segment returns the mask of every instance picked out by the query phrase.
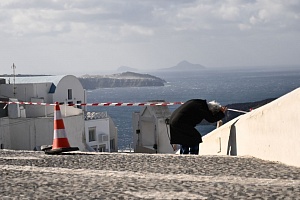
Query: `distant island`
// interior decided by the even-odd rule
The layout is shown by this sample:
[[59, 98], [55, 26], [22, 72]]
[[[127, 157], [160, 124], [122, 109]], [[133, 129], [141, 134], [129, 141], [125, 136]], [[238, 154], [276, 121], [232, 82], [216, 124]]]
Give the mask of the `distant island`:
[[133, 72], [137, 72], [138, 70], [138, 69], [126, 66], [121, 66], [116, 70], [119, 72], [129, 72], [127, 71]]
[[102, 88], [124, 87], [137, 87], [158, 86], [163, 86], [166, 81], [160, 78], [147, 74], [142, 74], [131, 72], [123, 72], [125, 73], [121, 73], [109, 75], [85, 75], [78, 77], [77, 77], [83, 86], [84, 89], [93, 90], [93, 89]]
[[186, 71], [201, 70], [206, 68], [205, 66], [198, 64], [193, 64], [185, 60], [180, 62], [177, 65], [172, 67], [166, 68], [161, 69], [161, 70], [178, 71]]

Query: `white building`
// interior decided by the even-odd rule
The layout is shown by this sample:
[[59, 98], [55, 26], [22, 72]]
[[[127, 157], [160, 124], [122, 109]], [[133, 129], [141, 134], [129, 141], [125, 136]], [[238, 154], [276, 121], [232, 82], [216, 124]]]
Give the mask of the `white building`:
[[[98, 152], [116, 152], [118, 151], [117, 146], [118, 142], [117, 133], [117, 129], [114, 124], [114, 123], [111, 118], [107, 115], [107, 112], [88, 112], [85, 117], [85, 129], [87, 144], [93, 149]], [[97, 121], [97, 123], [94, 122]]]
[[166, 119], [170, 117], [171, 113], [167, 106], [145, 106], [138, 112], [133, 113], [133, 144], [134, 152], [139, 153], [174, 153], [173, 149], [170, 143], [170, 133], [169, 126], [166, 122]]
[[[79, 105], [75, 106], [66, 106], [66, 104], [77, 104], [86, 103], [86, 92], [83, 88], [79, 80], [73, 75], [67, 75], [65, 76], [47, 76], [25, 77], [6, 77], [0, 78], [0, 101], [5, 102], [9, 101], [49, 103], [60, 102], [61, 111], [68, 139], [71, 146], [76, 146], [82, 151], [91, 151], [98, 150], [111, 152], [112, 151], [117, 151], [117, 131], [113, 122], [107, 114], [103, 115], [99, 118], [86, 117], [89, 113], [85, 112], [85, 108]], [[53, 140], [53, 116], [54, 110], [53, 106], [35, 105], [9, 104], [2, 103], [0, 106], [1, 109], [0, 114], [0, 148], [13, 149], [31, 150], [38, 146], [48, 144], [52, 144]], [[91, 141], [89, 130], [94, 129], [96, 133], [100, 133], [106, 135], [107, 141], [101, 140]], [[97, 148], [93, 148], [96, 144]]]
[[86, 99], [86, 94], [79, 80], [75, 76], [71, 75], [64, 76], [44, 76], [22, 77], [1, 77], [5, 80], [6, 84], [0, 84], [0, 94], [2, 97], [15, 98], [20, 101], [31, 102], [41, 102], [52, 103], [56, 102], [65, 103], [83, 103]]

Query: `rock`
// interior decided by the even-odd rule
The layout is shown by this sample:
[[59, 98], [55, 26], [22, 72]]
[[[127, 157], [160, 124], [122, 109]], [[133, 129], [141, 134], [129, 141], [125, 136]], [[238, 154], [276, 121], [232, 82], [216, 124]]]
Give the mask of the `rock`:
[[82, 84], [84, 89], [91, 89], [89, 90], [100, 88], [104, 88], [125, 87], [136, 87], [157, 86], [163, 86], [166, 81], [157, 77], [147, 74], [142, 74], [131, 72], [126, 72], [122, 73], [109, 75], [86, 75], [79, 77], [78, 78], [81, 83]]

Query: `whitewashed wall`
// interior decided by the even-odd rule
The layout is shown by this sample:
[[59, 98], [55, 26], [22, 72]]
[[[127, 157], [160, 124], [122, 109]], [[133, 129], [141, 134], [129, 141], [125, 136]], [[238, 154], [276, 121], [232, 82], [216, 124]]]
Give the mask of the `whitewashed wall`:
[[[155, 107], [146, 106], [148, 107], [142, 108], [140, 112], [135, 112], [132, 114], [133, 122], [133, 143], [134, 151], [140, 153], [175, 153], [170, 143], [170, 132], [169, 125], [166, 125], [165, 121], [167, 117], [171, 114], [169, 110], [165, 107], [161, 107], [153, 108]], [[155, 143], [157, 145], [157, 149], [153, 149]], [[141, 131], [137, 134], [136, 132], [137, 130]]]
[[84, 129], [85, 126], [84, 121], [85, 123], [83, 115], [77, 115], [75, 116], [70, 116], [63, 118], [67, 135], [69, 142], [71, 147], [78, 147], [80, 151], [87, 151], [86, 147], [84, 142], [85, 142], [84, 138], [85, 134]]
[[[5, 142], [5, 148], [17, 150], [33, 150], [35, 146], [48, 145], [53, 145], [54, 125], [52, 116], [47, 118], [21, 118], [15, 119], [1, 118], [1, 122], [3, 119], [7, 119], [6, 124], [8, 123], [10, 124], [9, 129], [7, 127], [4, 131], [1, 125], [1, 135], [5, 135], [4, 136], [8, 142]], [[84, 121], [82, 115], [74, 116], [63, 118], [66, 131], [70, 146], [78, 147], [82, 151], [86, 151], [86, 148], [83, 142], [84, 134]], [[10, 138], [10, 144], [8, 143]]]
[[[50, 89], [52, 83], [24, 83], [20, 84], [15, 84], [15, 89], [14, 91], [13, 89], [14, 85], [12, 84], [0, 84], [0, 92], [2, 96], [14, 98], [18, 99], [20, 101], [24, 101], [31, 102], [32, 98], [41, 99], [43, 100], [39, 101], [40, 102], [47, 102], [52, 101], [52, 96], [49, 96], [48, 93]], [[14, 93], [15, 90], [15, 94]]]
[[[85, 91], [79, 80], [74, 76], [72, 75], [67, 75], [62, 78], [57, 85], [55, 93], [53, 96], [53, 101], [56, 102], [68, 102], [73, 101], [71, 102], [76, 103], [77, 101], [81, 101], [82, 103], [86, 102], [86, 98]], [[68, 89], [72, 89], [72, 99], [68, 99]]]
[[115, 145], [114, 150], [112, 146], [110, 146], [111, 152], [118, 152], [118, 130], [114, 123], [114, 122], [110, 117], [109, 120], [109, 126], [110, 140], [114, 139], [115, 143]]
[[175, 152], [172, 147], [170, 143], [170, 129], [168, 124], [166, 127], [165, 118], [161, 118], [157, 120], [157, 128], [158, 138], [157, 142], [158, 146], [158, 152], [161, 153], [175, 153]]
[[[104, 144], [105, 144], [107, 150], [109, 151], [110, 149], [110, 133], [109, 118], [105, 118], [103, 119], [94, 119], [85, 121], [85, 138], [89, 146], [98, 146]], [[89, 141], [89, 128], [93, 128], [91, 127], [95, 127], [96, 131], [96, 138], [95, 136], [96, 141]], [[98, 139], [98, 135], [100, 134], [104, 134], [108, 136], [108, 141], [104, 142], [99, 142]]]
[[4, 118], [0, 118], [0, 146], [4, 149], [10, 149], [11, 147], [11, 142], [10, 135], [6, 133], [9, 133], [10, 132], [9, 119], [6, 117], [2, 117]]
[[278, 161], [289, 165], [300, 166], [300, 130], [299, 132], [300, 117], [299, 113], [300, 107], [300, 88], [299, 88], [277, 99], [270, 103], [231, 121], [203, 137], [203, 142], [200, 146], [200, 155], [233, 155], [242, 156], [247, 155], [271, 161]]

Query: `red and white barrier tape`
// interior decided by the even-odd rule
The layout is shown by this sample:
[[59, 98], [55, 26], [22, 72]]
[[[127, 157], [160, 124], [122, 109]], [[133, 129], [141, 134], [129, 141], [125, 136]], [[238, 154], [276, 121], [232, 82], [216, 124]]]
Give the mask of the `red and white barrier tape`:
[[[72, 104], [63, 104], [61, 105], [74, 106], [160, 106], [179, 105], [184, 104], [184, 102], [154, 102], [136, 103], [123, 103], [121, 102], [117, 103], [107, 102], [105, 103], [90, 103]], [[49, 103], [31, 102], [14, 102], [0, 101], [0, 103], [7, 104], [7, 105], [11, 104], [30, 105], [53, 106], [57, 105], [55, 104], [57, 103]], [[228, 108], [229, 111], [231, 111], [243, 113], [247, 113], [248, 112], [244, 111], [233, 109]]]
[[[125, 103], [119, 102], [117, 103], [108, 102], [104, 103], [90, 103], [72, 104], [74, 103], [68, 104], [63, 104], [61, 105], [74, 106], [163, 106], [174, 105], [178, 105], [185, 104], [182, 102], [153, 102], [135, 103]], [[55, 103], [49, 103], [31, 102], [14, 102], [0, 101], [0, 103], [8, 104], [12, 104], [29, 105], [35, 105], [50, 106], [54, 106], [57, 104]]]
[[53, 103], [53, 104], [48, 103], [34, 102], [14, 102], [0, 101], [0, 103], [6, 104], [10, 105], [8, 104], [13, 104], [28, 105], [38, 105], [49, 106], [53, 106], [57, 104]]

